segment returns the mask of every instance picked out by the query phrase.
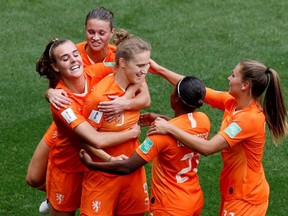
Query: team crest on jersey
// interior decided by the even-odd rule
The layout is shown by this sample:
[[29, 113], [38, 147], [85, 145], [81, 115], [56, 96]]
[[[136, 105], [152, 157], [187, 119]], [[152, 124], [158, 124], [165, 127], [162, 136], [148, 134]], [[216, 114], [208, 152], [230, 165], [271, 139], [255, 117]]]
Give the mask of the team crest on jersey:
[[145, 154], [147, 154], [149, 150], [150, 150], [153, 145], [153, 142], [148, 138], [146, 138], [142, 144], [140, 146], [140, 150]]
[[234, 122], [230, 124], [224, 131], [230, 138], [233, 138], [242, 131], [242, 128], [236, 123]]
[[95, 212], [99, 212], [101, 204], [101, 202], [99, 201], [92, 201], [92, 208]]
[[60, 193], [56, 193], [56, 200], [58, 204], [61, 204], [62, 203], [64, 199], [64, 195]]
[[75, 114], [71, 108], [66, 108], [68, 109], [64, 110], [61, 114], [68, 124], [69, 124], [78, 118], [76, 116]]
[[96, 110], [92, 110], [88, 118], [90, 120], [98, 124], [99, 124], [102, 118], [103, 114], [104, 113]]

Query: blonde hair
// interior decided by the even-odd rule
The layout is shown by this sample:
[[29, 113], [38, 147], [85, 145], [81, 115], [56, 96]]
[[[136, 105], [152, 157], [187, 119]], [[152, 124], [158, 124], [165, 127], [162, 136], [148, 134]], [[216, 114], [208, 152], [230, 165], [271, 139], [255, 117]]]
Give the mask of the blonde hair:
[[134, 55], [137, 54], [141, 53], [145, 51], [151, 51], [151, 47], [150, 44], [138, 37], [132, 34], [129, 34], [128, 31], [127, 31], [123, 29], [119, 29], [115, 34], [117, 38], [113, 40], [114, 43], [117, 47], [115, 54], [116, 67], [118, 65], [120, 57], [128, 61], [134, 58]]

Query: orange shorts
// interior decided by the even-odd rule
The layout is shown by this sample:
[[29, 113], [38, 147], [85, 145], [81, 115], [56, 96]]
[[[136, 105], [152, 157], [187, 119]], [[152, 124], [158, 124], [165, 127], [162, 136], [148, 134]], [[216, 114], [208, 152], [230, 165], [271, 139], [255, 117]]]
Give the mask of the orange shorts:
[[254, 216], [265, 216], [268, 208], [268, 201], [260, 204], [252, 204], [244, 200], [235, 200], [227, 201], [223, 199], [223, 196], [221, 200], [220, 211], [220, 216], [239, 216], [237, 215], [245, 216], [249, 216], [253, 215]]
[[53, 121], [47, 130], [44, 135], [44, 139], [47, 145], [51, 147], [55, 144], [57, 136], [58, 130], [56, 125], [55, 122], [54, 123]]
[[76, 173], [67, 173], [63, 172], [54, 165], [49, 164], [47, 172], [46, 183], [46, 191], [49, 202], [57, 211], [64, 212], [69, 212], [74, 211], [80, 207], [82, 188], [82, 183], [84, 175], [84, 172]]
[[[179, 197], [178, 203], [173, 202], [173, 199], [171, 198], [166, 199], [162, 197], [163, 195], [156, 198], [151, 193], [150, 204], [150, 216], [166, 216], [183, 215], [196, 216], [200, 216], [204, 205], [204, 199], [203, 194], [201, 189], [199, 192], [194, 194], [189, 198], [185, 197], [185, 200], [181, 197]], [[173, 192], [177, 194], [177, 190], [173, 190], [175, 191]], [[161, 199], [161, 202], [157, 201], [157, 199]]]
[[[150, 211], [149, 216], [171, 216], [180, 215], [178, 214], [174, 214], [172, 211], [171, 213], [164, 210], [152, 210], [154, 211]], [[199, 211], [195, 212], [191, 215], [189, 213], [189, 216], [200, 216], [202, 211], [202, 207]]]
[[149, 205], [148, 190], [146, 180], [145, 170], [143, 166], [130, 174], [121, 176], [95, 171], [90, 171], [86, 173], [83, 182], [81, 205], [80, 212], [81, 210], [81, 216], [88, 215], [90, 216], [95, 215], [109, 216], [118, 215], [130, 215], [143, 213], [149, 211]]

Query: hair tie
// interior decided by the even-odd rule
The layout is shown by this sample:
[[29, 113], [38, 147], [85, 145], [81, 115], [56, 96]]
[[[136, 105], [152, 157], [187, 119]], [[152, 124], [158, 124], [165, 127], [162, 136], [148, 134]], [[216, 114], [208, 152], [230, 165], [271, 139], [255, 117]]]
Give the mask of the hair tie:
[[269, 67], [266, 67], [265, 73], [267, 74], [271, 72]]
[[126, 35], [120, 39], [119, 38], [119, 43], [121, 43], [123, 41], [128, 38], [129, 34]]
[[189, 104], [181, 97], [180, 90], [180, 86], [182, 82], [185, 77], [184, 77], [178, 82], [177, 91], [178, 96], [180, 99], [186, 106], [195, 108], [195, 105]]
[[54, 38], [51, 42], [51, 44], [48, 52], [49, 58], [50, 62], [52, 58], [52, 48], [55, 42], [56, 42], [60, 39], [57, 38]]

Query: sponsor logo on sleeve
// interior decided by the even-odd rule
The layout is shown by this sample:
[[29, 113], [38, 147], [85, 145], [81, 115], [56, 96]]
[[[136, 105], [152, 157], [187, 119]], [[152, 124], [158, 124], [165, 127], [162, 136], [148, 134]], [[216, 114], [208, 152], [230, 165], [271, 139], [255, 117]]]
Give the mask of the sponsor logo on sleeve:
[[98, 124], [99, 124], [102, 118], [103, 114], [104, 113], [96, 110], [92, 110], [88, 118], [90, 120]]
[[230, 138], [233, 138], [242, 131], [241, 127], [236, 123], [234, 122], [230, 124], [224, 131]]
[[76, 116], [75, 114], [71, 108], [68, 108], [61, 113], [61, 114], [64, 119], [65, 119], [68, 124], [69, 124], [78, 118]]
[[150, 150], [153, 145], [153, 142], [148, 138], [146, 138], [142, 144], [141, 144], [139, 148], [140, 148], [141, 151], [145, 154], [147, 154], [149, 150]]

